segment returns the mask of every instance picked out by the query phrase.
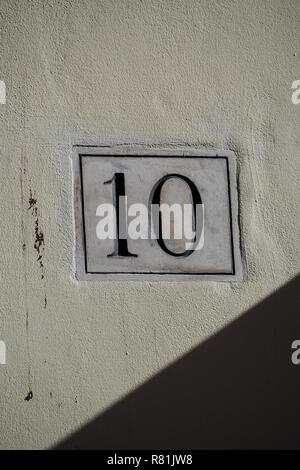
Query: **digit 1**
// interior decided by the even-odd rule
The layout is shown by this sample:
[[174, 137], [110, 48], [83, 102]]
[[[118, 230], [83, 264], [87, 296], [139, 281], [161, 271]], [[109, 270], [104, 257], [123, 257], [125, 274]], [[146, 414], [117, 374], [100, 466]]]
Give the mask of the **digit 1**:
[[120, 209], [122, 210], [122, 221], [125, 221], [127, 219], [126, 214], [126, 208], [124, 202], [120, 207], [120, 197], [124, 197], [121, 200], [123, 202], [125, 201], [124, 196], [125, 198], [125, 180], [124, 173], [115, 173], [112, 179], [108, 181], [104, 182], [104, 184], [108, 184], [112, 183], [114, 189], [113, 196], [114, 204], [116, 212], [116, 228], [115, 249], [113, 253], [106, 256], [111, 257], [137, 257], [137, 254], [133, 254], [128, 251], [128, 244], [126, 238], [120, 238]]

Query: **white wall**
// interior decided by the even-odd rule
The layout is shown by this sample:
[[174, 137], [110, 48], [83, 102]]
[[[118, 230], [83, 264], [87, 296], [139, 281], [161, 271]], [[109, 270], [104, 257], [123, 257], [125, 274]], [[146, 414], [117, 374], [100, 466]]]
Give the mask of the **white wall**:
[[[6, 342], [7, 365], [0, 365], [0, 448], [47, 448], [82, 425], [170, 363], [221, 329], [299, 273], [299, 208], [300, 105], [291, 104], [291, 82], [300, 78], [299, 27], [300, 4], [298, 0], [182, 0], [84, 0], [35, 0], [31, 1], [1, 0], [0, 79], [6, 83], [6, 104], [0, 104], [1, 201], [0, 208], [1, 229], [0, 248], [1, 288], [0, 339]], [[238, 158], [241, 238], [245, 278], [242, 284], [212, 283], [77, 283], [72, 280], [74, 267], [73, 251], [74, 245], [71, 156], [73, 144], [97, 145], [135, 143], [150, 145], [193, 145], [234, 151]], [[32, 400], [24, 400], [32, 390]]]

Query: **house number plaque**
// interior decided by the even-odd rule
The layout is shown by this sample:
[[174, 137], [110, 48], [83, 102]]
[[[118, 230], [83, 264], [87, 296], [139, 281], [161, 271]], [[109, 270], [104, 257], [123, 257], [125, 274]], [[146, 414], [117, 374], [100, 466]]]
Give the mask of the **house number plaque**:
[[76, 277], [80, 280], [204, 280], [236, 281], [241, 279], [241, 264], [239, 248], [237, 191], [236, 186], [236, 167], [235, 156], [229, 152], [207, 154], [198, 149], [171, 150], [167, 149], [153, 150], [134, 147], [129, 148], [97, 147], [75, 147], [73, 158], [76, 243]]

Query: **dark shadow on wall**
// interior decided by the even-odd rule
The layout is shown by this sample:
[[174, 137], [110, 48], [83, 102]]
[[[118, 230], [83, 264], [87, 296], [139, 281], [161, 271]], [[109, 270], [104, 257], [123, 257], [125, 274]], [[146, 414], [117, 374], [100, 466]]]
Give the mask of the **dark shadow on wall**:
[[300, 367], [291, 363], [291, 343], [296, 339], [300, 339], [300, 315], [299, 302], [300, 280], [299, 276], [221, 331], [143, 385], [56, 447], [58, 449], [263, 449], [300, 449]]

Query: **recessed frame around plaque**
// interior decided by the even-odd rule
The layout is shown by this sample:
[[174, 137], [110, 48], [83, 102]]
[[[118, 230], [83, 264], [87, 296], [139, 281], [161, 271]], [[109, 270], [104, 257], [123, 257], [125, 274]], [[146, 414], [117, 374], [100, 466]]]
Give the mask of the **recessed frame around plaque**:
[[[140, 146], [94, 147], [75, 146], [73, 154], [74, 192], [76, 242], [76, 279], [81, 280], [166, 280], [170, 281], [189, 280], [238, 281], [242, 279], [242, 268], [239, 243], [237, 190], [236, 183], [236, 164], [235, 155], [231, 152], [204, 152], [199, 149], [146, 149]], [[99, 218], [96, 214], [98, 205], [113, 202], [113, 186], [107, 183], [117, 174], [122, 174], [128, 205], [138, 202], [148, 206], [151, 193], [156, 183], [171, 174], [168, 181], [170, 194], [180, 193], [185, 182], [179, 178], [171, 178], [172, 175], [180, 175], [195, 186], [200, 194], [204, 209], [204, 241], [203, 248], [186, 257], [172, 256], [162, 249], [156, 240], [127, 240], [128, 252], [137, 256], [109, 256], [114, 252], [115, 240], [99, 240], [96, 235], [96, 228]]]

